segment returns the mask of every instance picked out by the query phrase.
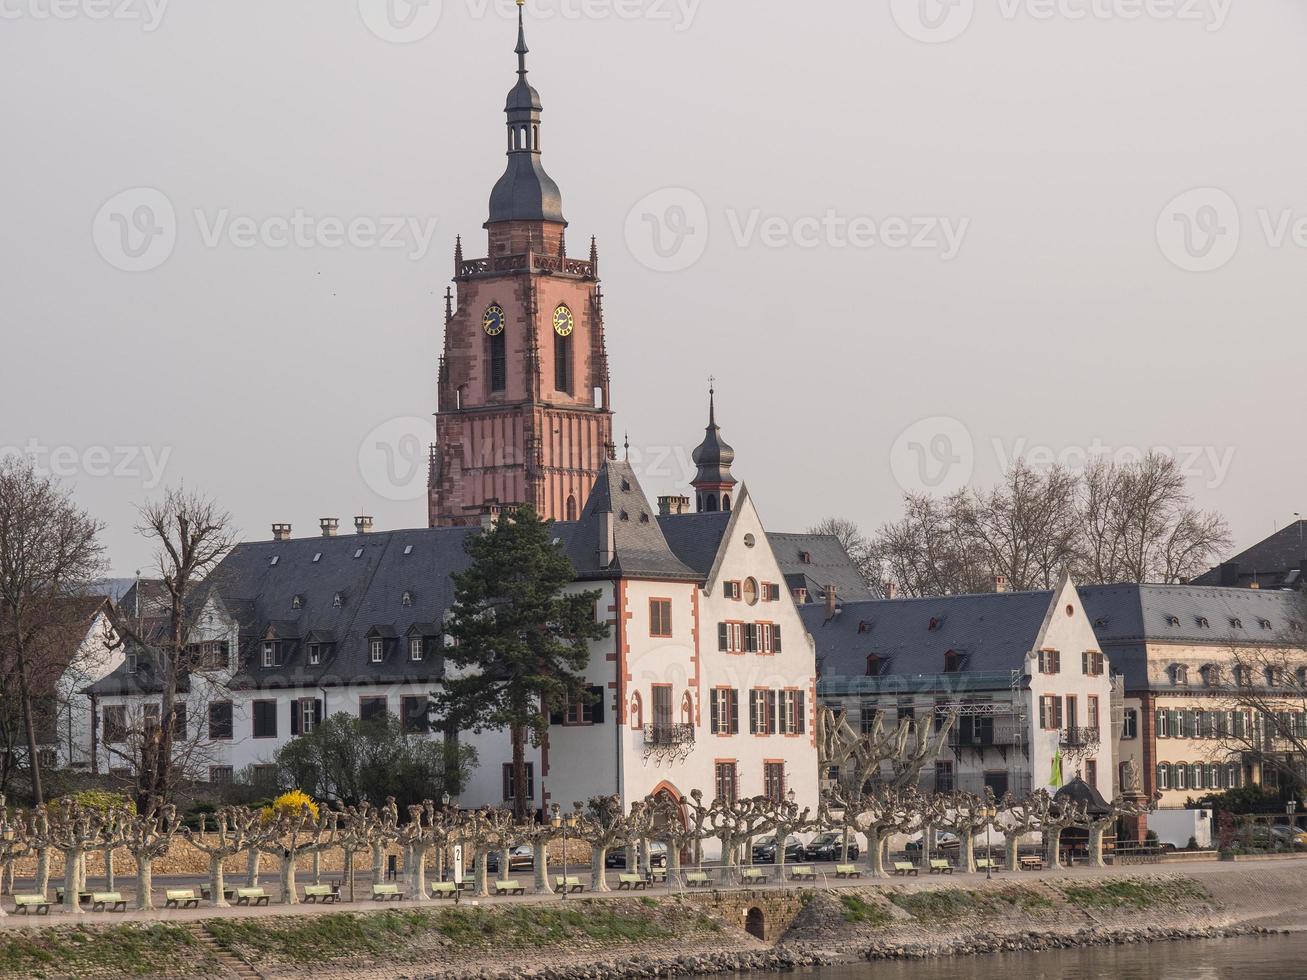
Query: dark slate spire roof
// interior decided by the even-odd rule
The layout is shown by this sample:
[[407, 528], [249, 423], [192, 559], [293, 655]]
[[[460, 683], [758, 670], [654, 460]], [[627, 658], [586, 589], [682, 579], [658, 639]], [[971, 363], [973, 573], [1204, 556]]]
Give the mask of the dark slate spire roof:
[[710, 417], [704, 442], [694, 451], [692, 458], [698, 469], [692, 485], [696, 487], [703, 485], [734, 485], [738, 482], [731, 473], [731, 467], [735, 459], [735, 450], [722, 439], [720, 429], [715, 420], [715, 389], [710, 389]]
[[[700, 581], [702, 576], [680, 560], [669, 545], [658, 519], [628, 462], [613, 460], [605, 465], [577, 524], [555, 526], [581, 579], [605, 579], [628, 577]], [[609, 525], [612, 529], [612, 562], [606, 565], [601, 560], [608, 547], [607, 538]]]
[[523, 11], [519, 6], [519, 36], [516, 51], [518, 58], [518, 82], [509, 94], [506, 105], [509, 145], [507, 169], [493, 190], [491, 198], [489, 223], [519, 220], [566, 223], [562, 210], [561, 192], [557, 184], [545, 171], [541, 163], [540, 122], [543, 106], [538, 92], [527, 80], [526, 54], [530, 51], [526, 44]]

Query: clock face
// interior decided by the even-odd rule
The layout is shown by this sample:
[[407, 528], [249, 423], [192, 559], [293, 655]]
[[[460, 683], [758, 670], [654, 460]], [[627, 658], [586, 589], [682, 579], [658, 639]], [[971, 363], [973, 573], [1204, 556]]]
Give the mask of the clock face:
[[573, 313], [567, 306], [563, 305], [558, 307], [555, 312], [553, 322], [556, 333], [561, 337], [568, 337], [573, 333], [575, 326], [575, 319]]
[[497, 305], [492, 305], [487, 310], [483, 319], [483, 329], [487, 335], [493, 337], [501, 335], [505, 331], [506, 321], [506, 316], [502, 308]]

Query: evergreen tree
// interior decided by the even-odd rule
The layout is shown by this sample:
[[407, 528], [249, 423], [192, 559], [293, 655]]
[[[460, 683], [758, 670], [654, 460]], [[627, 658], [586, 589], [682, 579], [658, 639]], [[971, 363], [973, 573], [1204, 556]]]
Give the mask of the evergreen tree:
[[553, 542], [552, 525], [526, 506], [485, 533], [470, 537], [465, 548], [473, 562], [467, 570], [453, 576], [455, 599], [449, 631], [455, 645], [444, 650], [449, 675], [434, 698], [434, 712], [450, 730], [509, 730], [512, 747], [512, 782], [515, 814], [522, 818], [527, 812], [526, 745], [540, 746], [548, 730], [550, 710], [590, 697], [585, 672], [589, 662], [589, 643], [609, 636], [608, 624], [596, 621], [595, 607], [600, 591], [563, 593], [575, 581], [575, 571], [565, 552]]

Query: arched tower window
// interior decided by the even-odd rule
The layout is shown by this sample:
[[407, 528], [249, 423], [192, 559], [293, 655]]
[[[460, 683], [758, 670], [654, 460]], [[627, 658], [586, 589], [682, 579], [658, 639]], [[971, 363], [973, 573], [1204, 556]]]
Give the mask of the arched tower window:
[[571, 522], [577, 520], [577, 503], [575, 495], [569, 495], [566, 504], [566, 521]]
[[501, 392], [507, 389], [507, 352], [505, 332], [501, 332], [489, 338], [489, 366], [490, 388], [492, 392]]
[[555, 389], [560, 392], [572, 394], [572, 335], [563, 336], [555, 333]]

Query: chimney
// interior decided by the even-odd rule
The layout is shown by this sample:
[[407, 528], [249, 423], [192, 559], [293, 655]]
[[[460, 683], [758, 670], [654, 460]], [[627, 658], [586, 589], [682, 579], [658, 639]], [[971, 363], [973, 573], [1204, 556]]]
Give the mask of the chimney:
[[683, 496], [670, 495], [658, 497], [660, 516], [678, 516], [690, 513], [691, 503], [690, 498]]
[[364, 535], [370, 534], [373, 530], [374, 526], [374, 519], [370, 516], [357, 516], [354, 520], [357, 535]]
[[333, 538], [337, 536], [339, 529], [340, 523], [339, 519], [333, 518], [323, 518], [319, 521], [323, 538]]
[[882, 593], [885, 599], [892, 600], [897, 599], [899, 595], [899, 589], [897, 583], [892, 581], [885, 581], [882, 585]]
[[615, 515], [610, 511], [599, 514], [599, 527], [598, 560], [599, 567], [606, 568], [612, 565], [615, 559]]
[[292, 524], [272, 524], [273, 539], [276, 541], [286, 541], [290, 539], [292, 535]]
[[829, 621], [835, 618], [837, 610], [837, 587], [832, 584], [827, 586], [825, 591], [826, 601], [826, 619]]
[[1009, 582], [1005, 575], [996, 575], [991, 578], [992, 592], [998, 594], [1008, 593], [1009, 589]]

